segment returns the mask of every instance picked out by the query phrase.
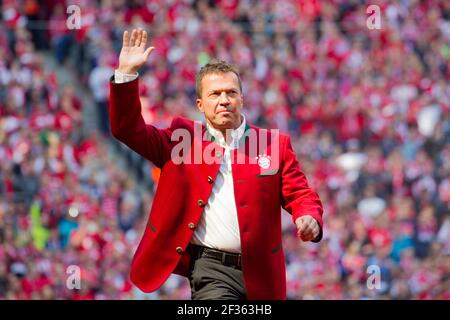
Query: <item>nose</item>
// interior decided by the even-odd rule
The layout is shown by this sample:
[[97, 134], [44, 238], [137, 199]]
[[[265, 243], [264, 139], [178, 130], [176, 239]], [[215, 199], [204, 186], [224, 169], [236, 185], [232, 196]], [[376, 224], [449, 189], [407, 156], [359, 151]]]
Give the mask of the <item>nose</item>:
[[220, 96], [220, 97], [219, 101], [221, 105], [228, 105], [230, 102], [228, 97], [226, 93], [224, 92], [222, 92]]

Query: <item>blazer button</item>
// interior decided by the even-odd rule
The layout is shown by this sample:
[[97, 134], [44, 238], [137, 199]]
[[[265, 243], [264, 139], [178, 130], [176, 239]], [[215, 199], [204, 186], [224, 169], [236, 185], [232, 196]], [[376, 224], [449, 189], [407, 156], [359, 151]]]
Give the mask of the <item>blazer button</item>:
[[198, 205], [199, 207], [203, 208], [205, 205], [204, 201], [200, 199], [199, 201], [198, 199]]
[[191, 222], [191, 223], [188, 224], [188, 228], [192, 230], [193, 229], [195, 228], [195, 224]]
[[208, 183], [211, 184], [213, 183], [213, 180], [211, 176], [208, 176], [207, 179]]
[[183, 255], [183, 251], [182, 247], [177, 247], [176, 249], [177, 253], [181, 255], [182, 253]]

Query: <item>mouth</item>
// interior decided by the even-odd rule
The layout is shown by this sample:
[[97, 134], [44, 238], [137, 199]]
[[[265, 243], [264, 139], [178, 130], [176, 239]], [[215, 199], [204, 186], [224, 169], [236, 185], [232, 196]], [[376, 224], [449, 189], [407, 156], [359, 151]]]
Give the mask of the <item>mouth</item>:
[[232, 112], [228, 110], [223, 110], [221, 111], [220, 111], [216, 114], [231, 114]]

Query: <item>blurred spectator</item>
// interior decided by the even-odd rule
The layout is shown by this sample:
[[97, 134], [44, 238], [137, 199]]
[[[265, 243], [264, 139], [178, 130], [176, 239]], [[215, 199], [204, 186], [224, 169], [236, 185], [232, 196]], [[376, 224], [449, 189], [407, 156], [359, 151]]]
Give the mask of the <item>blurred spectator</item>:
[[99, 59], [99, 65], [93, 69], [90, 75], [89, 82], [89, 86], [93, 94], [95, 100], [97, 104], [98, 118], [98, 126], [100, 130], [104, 135], [108, 136], [110, 131], [109, 126], [108, 100], [109, 94], [109, 82], [111, 75], [114, 71], [112, 67], [108, 65], [108, 61], [103, 57]]

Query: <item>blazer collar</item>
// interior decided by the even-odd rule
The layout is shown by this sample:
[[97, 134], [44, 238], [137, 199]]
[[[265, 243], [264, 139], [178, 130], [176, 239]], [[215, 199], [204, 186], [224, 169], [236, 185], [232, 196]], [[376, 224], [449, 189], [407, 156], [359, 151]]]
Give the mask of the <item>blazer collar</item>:
[[[246, 120], [244, 115], [241, 113], [243, 120], [240, 126], [232, 131], [232, 142], [230, 145], [231, 149], [236, 149], [240, 145], [241, 139], [246, 137], [250, 127]], [[206, 123], [206, 126], [204, 128], [204, 135], [207, 140], [218, 144], [225, 147], [225, 141], [223, 136], [221, 132], [213, 127]]]

